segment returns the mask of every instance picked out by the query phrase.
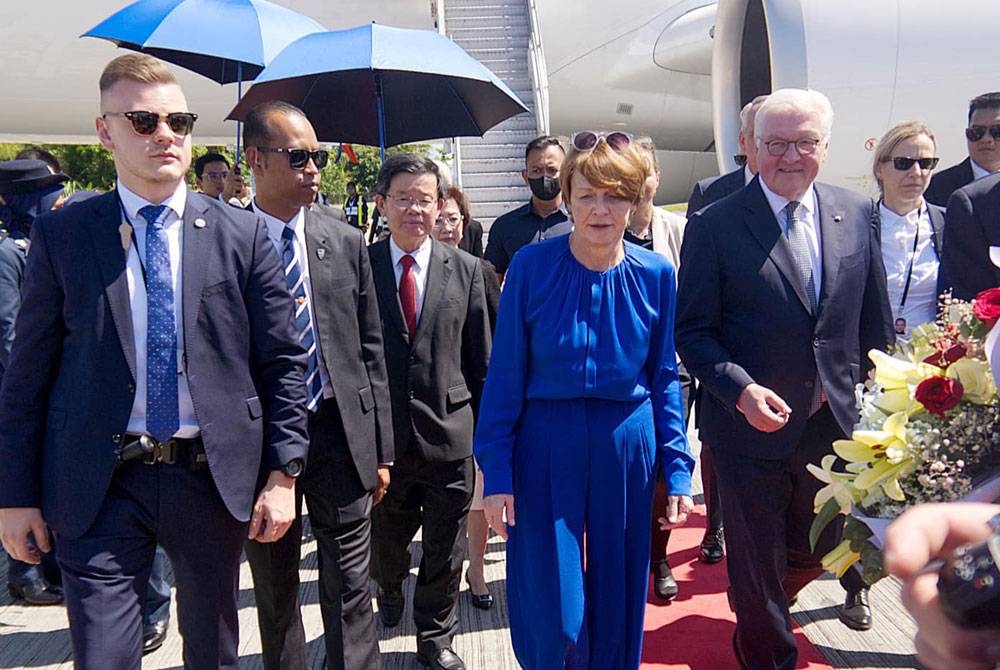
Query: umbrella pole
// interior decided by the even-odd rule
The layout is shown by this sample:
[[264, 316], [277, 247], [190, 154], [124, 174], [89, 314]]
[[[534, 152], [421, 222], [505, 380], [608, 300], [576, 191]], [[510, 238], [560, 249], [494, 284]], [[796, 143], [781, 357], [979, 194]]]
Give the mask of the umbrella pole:
[[[238, 169], [240, 164], [240, 146], [241, 122], [237, 119], [236, 139], [235, 162], [234, 169]], [[237, 104], [242, 99], [242, 62], [237, 62], [237, 77], [238, 91]]]
[[382, 86], [381, 77], [379, 73], [375, 73], [375, 82], [377, 113], [377, 117], [379, 134], [380, 156], [380, 162], [384, 164], [385, 158], [385, 138], [384, 115], [383, 107]]

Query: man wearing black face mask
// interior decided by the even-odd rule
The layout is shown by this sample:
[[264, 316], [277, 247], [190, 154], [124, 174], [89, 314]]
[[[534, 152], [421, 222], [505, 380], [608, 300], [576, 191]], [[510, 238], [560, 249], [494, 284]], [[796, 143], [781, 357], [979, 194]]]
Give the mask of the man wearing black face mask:
[[531, 243], [569, 233], [572, 229], [572, 224], [563, 206], [559, 183], [559, 172], [565, 153], [557, 138], [550, 136], [540, 136], [529, 142], [526, 148], [526, 168], [520, 173], [532, 192], [530, 202], [499, 217], [492, 224], [484, 257], [496, 267], [498, 278], [501, 284], [513, 255], [522, 247]]

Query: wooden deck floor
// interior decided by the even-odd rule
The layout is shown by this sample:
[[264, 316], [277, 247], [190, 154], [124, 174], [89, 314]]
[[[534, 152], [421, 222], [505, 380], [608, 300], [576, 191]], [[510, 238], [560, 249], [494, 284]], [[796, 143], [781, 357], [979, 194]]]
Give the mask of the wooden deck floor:
[[[913, 624], [899, 602], [898, 585], [888, 579], [877, 585], [872, 598], [877, 623], [871, 631], [860, 633], [847, 629], [837, 619], [837, 608], [843, 596], [838, 583], [832, 579], [821, 579], [803, 592], [793, 613], [807, 635], [835, 668], [915, 668], [912, 641]], [[5, 589], [0, 597], [0, 668], [28, 668], [40, 670], [68, 670], [72, 668], [70, 645], [65, 610], [61, 607], [32, 608], [13, 603]], [[513, 670], [518, 667], [510, 648], [504, 587], [504, 544], [494, 537], [487, 559], [487, 577], [497, 602], [489, 613], [473, 608], [467, 598], [467, 587], [463, 582], [459, 612], [461, 629], [454, 646], [471, 670]], [[318, 599], [315, 541], [305, 544], [301, 575], [303, 584], [302, 600], [311, 667], [317, 670], [323, 669], [324, 653]], [[393, 630], [379, 629], [384, 670], [408, 670], [422, 667], [416, 662], [412, 613], [408, 603], [402, 623]], [[261, 668], [259, 639], [249, 570], [244, 562], [241, 574], [240, 609], [241, 643], [241, 669], [254, 670]], [[182, 668], [180, 640], [173, 616], [167, 644], [144, 659], [144, 669]], [[6, 560], [0, 560], [0, 584], [6, 584]], [[419, 542], [415, 542], [414, 571], [419, 559]], [[406, 588], [412, 589], [414, 578], [406, 581]]]

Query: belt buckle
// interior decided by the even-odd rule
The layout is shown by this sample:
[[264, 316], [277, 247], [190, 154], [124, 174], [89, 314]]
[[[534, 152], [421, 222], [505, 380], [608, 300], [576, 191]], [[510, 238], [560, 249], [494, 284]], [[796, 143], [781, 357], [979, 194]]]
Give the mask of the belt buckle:
[[143, 434], [139, 439], [144, 454], [143, 463], [150, 465], [158, 463], [163, 463], [169, 465], [175, 464], [176, 460], [177, 446], [172, 438], [164, 442], [160, 442], [151, 436]]
[[159, 445], [158, 461], [168, 465], [172, 465], [176, 463], [177, 451], [177, 445], [173, 438], [172, 438], [164, 442], [160, 442]]

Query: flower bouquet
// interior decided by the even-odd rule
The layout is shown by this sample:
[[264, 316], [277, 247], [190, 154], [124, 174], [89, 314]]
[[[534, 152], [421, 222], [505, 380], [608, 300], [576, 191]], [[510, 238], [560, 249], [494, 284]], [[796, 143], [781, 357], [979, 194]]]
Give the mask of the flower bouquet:
[[868, 353], [875, 367], [866, 383], [856, 388], [860, 419], [850, 439], [836, 441], [819, 466], [808, 464], [809, 471], [826, 484], [814, 498], [816, 517], [809, 533], [813, 548], [822, 530], [841, 514], [845, 514], [843, 542], [823, 558], [823, 568], [839, 576], [860, 560], [865, 581], [871, 585], [885, 576], [880, 547], [886, 525], [908, 508], [918, 503], [956, 501], [972, 496], [989, 499], [1000, 495], [1000, 402], [986, 352], [1000, 334], [1000, 328], [990, 331], [1000, 316], [1000, 287], [982, 292], [970, 303], [945, 297], [938, 320], [915, 328], [910, 341], [898, 344], [892, 355], [875, 350]]

